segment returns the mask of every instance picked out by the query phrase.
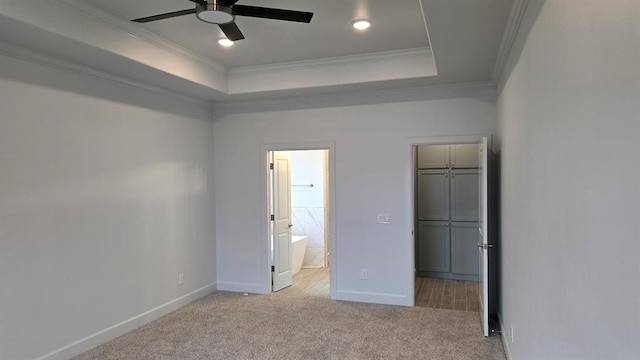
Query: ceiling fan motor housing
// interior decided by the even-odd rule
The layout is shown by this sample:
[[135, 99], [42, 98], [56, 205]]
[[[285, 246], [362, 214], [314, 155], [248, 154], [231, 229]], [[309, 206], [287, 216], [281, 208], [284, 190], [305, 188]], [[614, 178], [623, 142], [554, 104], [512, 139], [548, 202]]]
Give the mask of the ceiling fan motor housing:
[[233, 22], [235, 18], [231, 8], [223, 4], [221, 4], [217, 1], [211, 1], [206, 3], [196, 3], [196, 15], [200, 20], [208, 23], [219, 24], [225, 24]]

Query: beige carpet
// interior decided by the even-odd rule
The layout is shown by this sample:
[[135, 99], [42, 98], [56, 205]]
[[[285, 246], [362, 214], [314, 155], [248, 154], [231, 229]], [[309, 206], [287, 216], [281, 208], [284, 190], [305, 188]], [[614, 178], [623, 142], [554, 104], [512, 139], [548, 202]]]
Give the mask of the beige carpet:
[[236, 293], [216, 292], [208, 296], [114, 340], [79, 356], [75, 360], [102, 359], [436, 359], [505, 359], [504, 351], [499, 337], [484, 338], [481, 334], [478, 313], [428, 308], [379, 305], [334, 301], [325, 298], [305, 296], [293, 297], [276, 294], [244, 296]]

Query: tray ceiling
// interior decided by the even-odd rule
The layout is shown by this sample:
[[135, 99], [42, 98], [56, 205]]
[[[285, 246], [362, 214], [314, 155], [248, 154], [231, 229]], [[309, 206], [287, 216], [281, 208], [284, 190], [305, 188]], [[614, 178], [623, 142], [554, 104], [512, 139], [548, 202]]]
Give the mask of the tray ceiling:
[[[490, 81], [511, 8], [514, 0], [242, 0], [238, 4], [280, 8], [315, 12], [311, 25], [238, 16], [236, 21], [246, 37], [227, 49], [216, 43], [222, 33], [216, 25], [204, 23], [192, 15], [145, 24], [131, 23], [130, 19], [194, 7], [188, 0], [8, 0], [0, 2], [0, 42], [0, 53], [16, 53], [13, 47], [50, 55], [86, 69], [93, 69], [125, 80], [158, 87], [192, 97], [216, 102], [249, 99], [437, 85], [486, 83]], [[351, 20], [364, 17], [372, 19], [373, 25], [367, 32], [358, 32], [351, 28]], [[30, 52], [19, 51], [22, 57], [34, 57]]]

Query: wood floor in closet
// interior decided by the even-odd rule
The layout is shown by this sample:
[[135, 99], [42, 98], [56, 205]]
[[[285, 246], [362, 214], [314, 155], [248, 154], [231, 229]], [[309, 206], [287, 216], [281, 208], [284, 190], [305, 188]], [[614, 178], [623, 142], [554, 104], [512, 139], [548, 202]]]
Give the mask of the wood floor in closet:
[[416, 306], [467, 311], [479, 311], [479, 302], [478, 304], [479, 289], [478, 282], [438, 279], [432, 278], [416, 277], [415, 286]]

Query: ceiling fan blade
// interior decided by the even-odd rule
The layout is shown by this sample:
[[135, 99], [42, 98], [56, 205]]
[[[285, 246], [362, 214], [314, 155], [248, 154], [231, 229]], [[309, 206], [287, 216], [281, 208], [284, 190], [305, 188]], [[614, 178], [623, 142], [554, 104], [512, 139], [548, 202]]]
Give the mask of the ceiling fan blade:
[[227, 6], [231, 6], [238, 2], [240, 0], [219, 0], [221, 1], [227, 5]]
[[207, 3], [207, 1], [205, 0], [188, 0], [195, 3], [202, 4], [206, 5]]
[[299, 22], [309, 23], [313, 15], [311, 12], [306, 12], [280, 9], [240, 5], [234, 5], [232, 8], [234, 15], [281, 20]]
[[226, 36], [229, 40], [234, 41], [241, 40], [245, 38], [244, 36], [238, 27], [235, 23], [236, 22], [230, 22], [232, 23], [223, 24], [219, 24], [220, 29], [224, 32]]
[[185, 15], [194, 14], [196, 13], [196, 9], [186, 9], [188, 10], [184, 10], [167, 13], [151, 16], [135, 19], [131, 20], [132, 22], [145, 23], [160, 20], [176, 17]]

